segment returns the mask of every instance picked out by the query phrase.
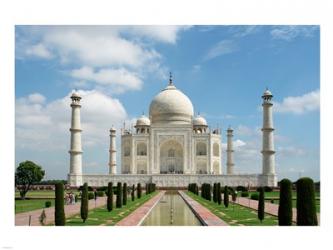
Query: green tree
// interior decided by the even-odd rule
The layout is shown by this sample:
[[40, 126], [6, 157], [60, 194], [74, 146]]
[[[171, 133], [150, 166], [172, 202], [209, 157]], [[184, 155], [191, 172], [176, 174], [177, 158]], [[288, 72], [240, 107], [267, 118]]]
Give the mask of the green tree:
[[262, 223], [262, 221], [264, 218], [265, 202], [264, 192], [264, 188], [260, 187], [259, 189], [259, 193], [258, 210], [258, 218]]
[[229, 191], [228, 186], [225, 186], [224, 191], [224, 206], [227, 208], [229, 205]]
[[141, 196], [141, 190], [142, 192], [141, 188], [141, 184], [139, 182], [137, 185], [137, 198], [139, 198], [140, 200]]
[[123, 200], [123, 205], [126, 205], [127, 203], [127, 183], [124, 183], [123, 186], [123, 198], [122, 196]]
[[134, 201], [135, 199], [135, 186], [133, 183], [131, 193], [131, 200]]
[[292, 225], [292, 182], [288, 179], [282, 179], [280, 183], [280, 193], [279, 204], [278, 213], [279, 225], [281, 226], [285, 226]]
[[55, 225], [58, 226], [63, 226], [65, 225], [65, 221], [64, 202], [64, 185], [61, 183], [57, 183], [55, 186]]
[[219, 182], [217, 185], [217, 201], [220, 206], [222, 201], [221, 192], [221, 185]]
[[213, 200], [216, 204], [217, 200], [217, 185], [215, 182], [213, 185]]
[[81, 199], [81, 207], [80, 211], [81, 217], [84, 223], [88, 217], [88, 187], [87, 183], [84, 183], [82, 190]]
[[25, 199], [27, 193], [30, 189], [32, 185], [40, 182], [43, 178], [45, 174], [45, 171], [41, 169], [43, 168], [31, 161], [25, 161], [20, 163], [16, 170], [15, 175], [15, 184], [17, 188], [20, 192], [21, 199]]
[[107, 196], [107, 208], [109, 212], [113, 210], [113, 183], [111, 182], [108, 183]]
[[296, 184], [297, 196], [297, 225], [318, 225], [317, 215], [316, 210], [315, 198], [314, 183], [312, 179], [307, 177], [304, 177], [299, 179]]
[[116, 202], [116, 206], [117, 208], [121, 208], [122, 206], [122, 185], [119, 181], [117, 184], [117, 191]]

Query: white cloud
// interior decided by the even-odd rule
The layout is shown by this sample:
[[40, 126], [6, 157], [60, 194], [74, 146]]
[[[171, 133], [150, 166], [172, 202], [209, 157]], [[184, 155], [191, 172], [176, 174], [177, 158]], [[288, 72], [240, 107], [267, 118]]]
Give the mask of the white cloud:
[[178, 33], [181, 31], [189, 29], [192, 26], [186, 26], [162, 25], [164, 26], [156, 25], [145, 25], [143, 26], [140, 25], [136, 26], [128, 26], [127, 29], [125, 27], [125, 31], [132, 33], [132, 34], [150, 38], [151, 39], [167, 43], [171, 43], [172, 44], [176, 43], [178, 37]]
[[42, 95], [38, 93], [32, 93], [34, 94], [30, 94], [27, 98], [30, 103], [41, 104], [45, 102], [46, 98]]
[[[51, 102], [47, 104], [39, 104], [31, 103], [29, 96], [16, 100], [16, 148], [27, 148], [42, 151], [51, 151], [55, 149], [59, 149], [64, 150], [69, 148], [69, 138], [70, 116], [71, 112], [70, 107], [70, 93], [64, 97]], [[127, 113], [120, 101], [97, 91], [78, 91], [82, 97], [81, 119], [83, 131], [82, 140], [85, 147], [90, 146], [94, 146], [108, 142], [108, 131], [112, 124], [119, 128], [122, 121], [127, 119]]]
[[262, 27], [261, 26], [251, 25], [242, 25], [240, 26], [232, 26], [229, 28], [229, 32], [231, 32], [234, 38], [240, 38], [248, 36], [256, 33], [259, 32]]
[[274, 104], [274, 108], [276, 112], [282, 113], [286, 113], [303, 114], [307, 112], [318, 110], [319, 110], [320, 106], [320, 93], [319, 89], [308, 93], [301, 96], [292, 96], [284, 98], [282, 102], [281, 103], [275, 102]]
[[293, 156], [301, 156], [305, 154], [306, 153], [304, 149], [298, 147], [292, 146], [281, 146], [279, 147], [278, 147], [276, 151], [277, 151], [277, 155], [282, 156], [288, 156], [286, 157]]
[[210, 60], [214, 58], [218, 57], [222, 55], [229, 54], [238, 50], [238, 46], [236, 45], [234, 41], [230, 40], [222, 40], [213, 46], [207, 53], [204, 58], [204, 60]]
[[118, 92], [116, 93], [122, 92], [126, 90], [140, 90], [143, 84], [142, 80], [138, 76], [138, 75], [123, 68], [116, 69], [110, 68], [105, 68], [99, 70], [95, 70], [91, 67], [85, 66], [83, 68], [77, 69], [71, 71], [70, 75], [75, 78], [81, 81], [92, 81], [98, 84], [102, 85], [106, 85], [109, 87], [113, 87], [114, 92]]
[[278, 39], [287, 41], [291, 41], [300, 36], [305, 37], [311, 37], [313, 36], [315, 31], [317, 31], [319, 26], [306, 26], [301, 25], [297, 26], [277, 26], [272, 29], [270, 33], [273, 39]]
[[25, 53], [28, 56], [32, 56], [39, 57], [45, 59], [49, 59], [53, 58], [53, 54], [46, 48], [44, 44], [40, 43], [39, 44], [33, 45], [30, 47], [26, 48]]

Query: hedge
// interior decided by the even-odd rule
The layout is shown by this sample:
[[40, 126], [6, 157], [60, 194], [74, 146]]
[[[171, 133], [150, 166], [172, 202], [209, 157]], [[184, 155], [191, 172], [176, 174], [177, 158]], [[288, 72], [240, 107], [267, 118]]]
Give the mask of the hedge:
[[109, 212], [113, 210], [113, 183], [111, 182], [108, 183], [107, 194], [107, 209]]
[[81, 202], [81, 206], [80, 211], [81, 217], [84, 223], [88, 217], [88, 187], [87, 183], [85, 183], [82, 188]]
[[287, 225], [285, 226], [292, 225], [292, 182], [288, 179], [282, 179], [280, 183], [280, 197], [279, 202], [278, 215], [279, 225], [282, 226]]
[[[55, 225], [58, 226], [63, 226], [65, 225], [65, 221], [64, 202], [64, 187], [63, 183], [57, 183], [55, 186]], [[45, 205], [46, 207], [46, 204]]]

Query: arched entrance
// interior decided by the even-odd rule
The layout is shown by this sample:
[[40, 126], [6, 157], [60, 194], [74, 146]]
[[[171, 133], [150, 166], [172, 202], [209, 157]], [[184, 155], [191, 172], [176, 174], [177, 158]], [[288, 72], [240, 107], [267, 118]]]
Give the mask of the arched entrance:
[[160, 148], [160, 173], [163, 174], [183, 174], [184, 172], [184, 164], [183, 149], [182, 145], [178, 142], [174, 140], [170, 140], [168, 141], [163, 143]]

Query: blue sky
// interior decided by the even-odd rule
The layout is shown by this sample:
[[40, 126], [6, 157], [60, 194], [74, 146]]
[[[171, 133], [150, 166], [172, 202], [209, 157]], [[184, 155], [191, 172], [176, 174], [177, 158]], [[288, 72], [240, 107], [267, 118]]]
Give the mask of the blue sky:
[[[148, 113], [150, 101], [168, 82], [168, 72], [172, 71], [175, 85], [191, 99], [196, 112], [200, 112], [212, 127], [220, 126], [224, 132], [229, 124], [235, 129], [235, 170], [240, 173], [257, 173], [261, 171], [261, 132], [262, 118], [260, 97], [267, 86], [274, 95], [274, 114], [276, 157], [276, 168], [279, 179], [286, 177], [294, 180], [301, 176], [309, 176], [319, 181], [319, 138], [320, 112], [319, 108], [320, 68], [320, 26], [16, 26], [16, 164], [27, 159], [34, 161], [45, 167], [48, 179], [66, 178], [69, 167], [70, 92], [77, 88], [82, 95], [83, 153], [84, 173], [107, 173], [109, 135], [108, 130], [113, 123], [119, 129], [125, 120], [128, 127], [143, 112]], [[227, 140], [223, 131], [222, 144]], [[222, 165], [225, 173], [225, 157]]]

